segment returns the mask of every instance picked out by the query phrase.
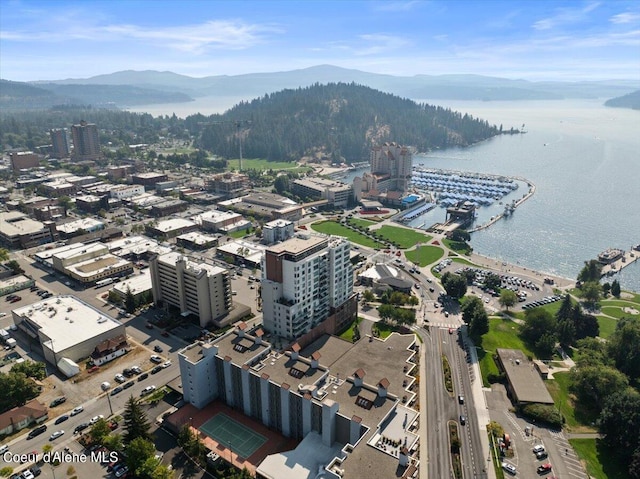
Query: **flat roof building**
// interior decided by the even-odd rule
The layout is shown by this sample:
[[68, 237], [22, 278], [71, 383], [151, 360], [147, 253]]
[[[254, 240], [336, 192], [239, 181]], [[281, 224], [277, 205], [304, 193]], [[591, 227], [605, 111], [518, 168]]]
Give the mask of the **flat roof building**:
[[32, 338], [37, 339], [42, 347], [43, 353], [46, 360], [55, 365], [64, 357], [76, 362], [89, 357], [99, 343], [107, 339], [126, 334], [125, 326], [120, 322], [94, 307], [72, 296], [61, 295], [48, 298], [29, 305], [12, 310], [14, 324]]
[[205, 327], [212, 323], [220, 325], [222, 320], [233, 308], [231, 288], [231, 283], [228, 270], [220, 267], [191, 261], [178, 252], [172, 252], [164, 255], [152, 257], [150, 263], [153, 296], [155, 304], [167, 304], [178, 308], [182, 315], [192, 314], [198, 316], [201, 327]]
[[[418, 346], [414, 335], [393, 334], [385, 340], [361, 340], [354, 344], [334, 337], [323, 336], [302, 351], [296, 344], [289, 351], [277, 352], [263, 337], [263, 330], [258, 327], [249, 332], [244, 322], [215, 341], [190, 345], [178, 354], [185, 401], [200, 409], [216, 399], [288, 438], [302, 440], [295, 449], [269, 456], [258, 465], [256, 477], [272, 479], [288, 478], [347, 477], [351, 478], [396, 477], [418, 463], [413, 456], [418, 447], [417, 425], [419, 413], [410, 407], [415, 401], [413, 369], [417, 366], [414, 359]], [[362, 463], [375, 465], [375, 475], [366, 467]]]
[[316, 177], [308, 177], [294, 180], [292, 183], [293, 193], [304, 198], [319, 199], [323, 199], [327, 200], [329, 205], [333, 207], [346, 207], [352, 199], [353, 194], [353, 190], [352, 186], [339, 181]]
[[53, 241], [55, 232], [54, 223], [46, 224], [32, 219], [20, 211], [10, 211], [8, 212], [0, 212], [0, 242], [11, 248], [19, 248], [21, 249], [33, 247]]
[[545, 385], [543, 380], [533, 362], [529, 361], [525, 355], [521, 350], [497, 348], [496, 352], [498, 360], [498, 365], [505, 373], [508, 384], [508, 390], [512, 401], [516, 404], [536, 403], [545, 404], [555, 404]]
[[200, 222], [204, 230], [217, 232], [228, 233], [245, 229], [251, 226], [251, 223], [243, 218], [241, 214], [230, 211], [225, 211], [211, 210], [197, 216], [197, 219], [193, 218], [195, 222]]
[[151, 235], [158, 236], [162, 236], [166, 238], [173, 238], [182, 234], [198, 230], [198, 225], [194, 222], [190, 220], [182, 218], [172, 218], [172, 219], [157, 221], [155, 224], [147, 225], [147, 230]]
[[[320, 235], [300, 235], [267, 248], [262, 263], [261, 295], [263, 307], [263, 317], [265, 329], [287, 339], [295, 339], [308, 332], [325, 320], [353, 297], [353, 270], [350, 260], [350, 243], [343, 238]], [[349, 321], [348, 314], [342, 321]]]
[[19, 173], [22, 169], [38, 168], [40, 160], [40, 156], [30, 151], [25, 152], [16, 152], [10, 153], [10, 160], [11, 168], [14, 173]]
[[262, 231], [263, 242], [267, 244], [271, 244], [289, 239], [293, 237], [295, 232], [294, 223], [290, 221], [282, 219], [278, 219], [264, 224]]

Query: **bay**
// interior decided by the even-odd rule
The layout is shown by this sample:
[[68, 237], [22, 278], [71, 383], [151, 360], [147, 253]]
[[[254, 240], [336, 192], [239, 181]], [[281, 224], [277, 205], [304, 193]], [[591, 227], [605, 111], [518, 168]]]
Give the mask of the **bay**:
[[[583, 100], [502, 102], [478, 102], [417, 99], [417, 101], [440, 105], [484, 119], [505, 129], [524, 127], [527, 133], [520, 135], [502, 135], [469, 147], [435, 151], [414, 157], [414, 163], [430, 167], [523, 177], [536, 184], [536, 193], [519, 207], [511, 217], [473, 234], [472, 244], [476, 252], [503, 260], [561, 276], [575, 278], [585, 261], [596, 257], [599, 252], [610, 247], [628, 249], [640, 241], [640, 111], [606, 108], [603, 99]], [[202, 97], [191, 103], [143, 106], [131, 110], [155, 114], [175, 114], [181, 117], [200, 112], [205, 115], [222, 112], [237, 103], [238, 98]], [[622, 270], [619, 277], [623, 288], [640, 292], [640, 262]], [[436, 208], [424, 222], [434, 216], [438, 222], [444, 220], [444, 210]], [[520, 197], [526, 190], [521, 188], [517, 191]]]

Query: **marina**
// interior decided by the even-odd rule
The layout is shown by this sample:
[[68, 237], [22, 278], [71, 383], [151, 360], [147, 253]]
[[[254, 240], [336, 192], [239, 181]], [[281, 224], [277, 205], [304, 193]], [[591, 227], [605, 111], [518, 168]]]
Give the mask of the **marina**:
[[608, 277], [613, 276], [621, 272], [626, 267], [636, 262], [640, 256], [640, 244], [639, 244], [632, 247], [628, 252], [620, 249], [609, 249], [603, 252], [598, 255], [598, 260], [601, 262], [607, 261], [603, 267], [601, 273], [602, 277]]

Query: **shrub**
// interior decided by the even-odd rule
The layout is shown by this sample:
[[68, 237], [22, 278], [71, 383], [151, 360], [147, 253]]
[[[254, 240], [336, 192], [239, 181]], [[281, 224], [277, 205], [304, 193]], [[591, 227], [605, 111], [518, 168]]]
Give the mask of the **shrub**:
[[553, 427], [561, 428], [564, 421], [563, 417], [560, 413], [554, 406], [538, 404], [529, 404], [520, 408], [520, 412], [526, 417], [533, 420], [547, 424]]

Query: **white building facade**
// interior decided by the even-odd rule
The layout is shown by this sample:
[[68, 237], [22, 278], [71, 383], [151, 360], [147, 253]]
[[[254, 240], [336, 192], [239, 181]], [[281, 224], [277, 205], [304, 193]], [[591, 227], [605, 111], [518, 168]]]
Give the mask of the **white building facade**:
[[263, 322], [265, 329], [282, 337], [294, 339], [306, 333], [329, 317], [331, 310], [339, 307], [353, 295], [353, 270], [349, 259], [350, 243], [342, 238], [310, 235], [295, 237], [267, 249], [262, 261], [262, 283], [261, 293], [263, 309]]
[[228, 270], [215, 266], [190, 261], [180, 253], [173, 252], [150, 259], [150, 265], [153, 297], [155, 303], [163, 302], [179, 308], [180, 312], [185, 315], [190, 313], [198, 316], [202, 327], [228, 314], [232, 307], [231, 284]]

